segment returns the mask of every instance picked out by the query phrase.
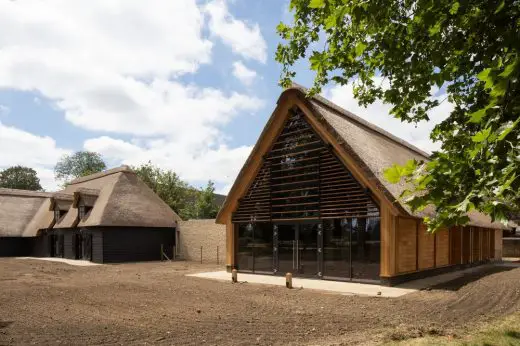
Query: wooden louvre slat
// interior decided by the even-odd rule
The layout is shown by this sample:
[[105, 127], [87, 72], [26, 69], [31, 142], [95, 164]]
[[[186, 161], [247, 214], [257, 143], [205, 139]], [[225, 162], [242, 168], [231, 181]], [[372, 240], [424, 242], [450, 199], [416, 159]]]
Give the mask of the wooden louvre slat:
[[264, 161], [258, 174], [243, 198], [239, 200], [237, 209], [233, 216], [233, 222], [268, 221], [281, 221], [357, 217], [363, 218], [367, 217], [378, 216], [378, 208], [365, 188], [355, 180], [343, 164], [330, 149], [330, 148], [314, 131], [300, 111], [296, 109], [291, 112], [284, 128], [274, 143], [270, 152], [264, 156]]

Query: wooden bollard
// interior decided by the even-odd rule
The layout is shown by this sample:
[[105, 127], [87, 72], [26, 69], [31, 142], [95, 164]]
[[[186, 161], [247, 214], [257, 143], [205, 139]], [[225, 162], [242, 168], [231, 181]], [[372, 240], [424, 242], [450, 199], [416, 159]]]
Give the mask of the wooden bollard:
[[235, 269], [233, 269], [231, 273], [232, 273], [232, 283], [236, 283], [238, 282], [237, 277], [237, 270]]
[[286, 287], [290, 289], [294, 288], [293, 287], [292, 280], [292, 273], [286, 273]]

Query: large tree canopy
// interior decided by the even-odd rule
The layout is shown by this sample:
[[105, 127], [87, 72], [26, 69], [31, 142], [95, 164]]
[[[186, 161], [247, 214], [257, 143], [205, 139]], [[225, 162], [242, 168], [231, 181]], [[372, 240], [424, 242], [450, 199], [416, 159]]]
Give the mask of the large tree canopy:
[[386, 171], [386, 178], [394, 183], [404, 178], [412, 187], [400, 196], [416, 211], [428, 205], [436, 205], [437, 215], [426, 220], [430, 231], [444, 225], [463, 224], [467, 222], [466, 212], [475, 209], [490, 215], [494, 220], [506, 221], [508, 213], [518, 211], [520, 204], [520, 125], [520, 89], [519, 85], [520, 63], [520, 2], [499, 0], [438, 1], [426, 0], [291, 0], [290, 8], [294, 14], [294, 23], [279, 25], [277, 30], [285, 42], [279, 45], [275, 59], [283, 65], [281, 84], [287, 87], [296, 75], [291, 68], [298, 60], [308, 59], [312, 70], [316, 72], [315, 83], [309, 94], [317, 93], [329, 82], [354, 85], [354, 95], [363, 106], [379, 100], [392, 105], [391, 114], [402, 121], [415, 122], [429, 119], [428, 114], [440, 103], [431, 96], [434, 87], [446, 92], [448, 101], [454, 105], [454, 109], [447, 119], [435, 127], [431, 134], [432, 140], [442, 142], [441, 150], [433, 153], [429, 163], [411, 162], [404, 166], [393, 166]]
[[73, 179], [81, 177], [100, 172], [106, 169], [106, 165], [99, 153], [84, 151], [80, 151], [70, 155], [63, 156], [57, 163], [55, 167], [55, 176], [57, 180], [63, 180], [67, 182]]
[[35, 170], [31, 168], [22, 166], [14, 166], [1, 171], [0, 172], [0, 187], [3, 188], [19, 189], [28, 190], [38, 191], [42, 190], [39, 179]]

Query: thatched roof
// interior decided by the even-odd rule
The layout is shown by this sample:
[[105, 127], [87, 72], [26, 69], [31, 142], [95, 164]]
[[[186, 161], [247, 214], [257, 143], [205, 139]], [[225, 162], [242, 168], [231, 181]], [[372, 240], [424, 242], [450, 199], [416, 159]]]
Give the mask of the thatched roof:
[[27, 225], [41, 206], [52, 195], [48, 193], [20, 190], [0, 188], [0, 237], [17, 237], [22, 236]]
[[[371, 181], [386, 199], [390, 203], [396, 207], [401, 215], [423, 218], [427, 213], [412, 213], [408, 206], [399, 200], [399, 196], [405, 188], [405, 184], [391, 184], [384, 177], [384, 170], [394, 164], [405, 164], [408, 160], [413, 159], [420, 161], [429, 161], [429, 154], [354, 114], [318, 95], [311, 98], [306, 97], [307, 89], [295, 84], [293, 87], [284, 91], [280, 97], [278, 103], [285, 101], [284, 95], [290, 93], [297, 93], [296, 97], [302, 101], [310, 110], [312, 114], [337, 141], [345, 151], [354, 159], [366, 178]], [[276, 113], [273, 113], [244, 166], [240, 172], [221, 210], [222, 211], [230, 201], [236, 188], [245, 172], [259, 146], [260, 142], [266, 138]], [[499, 223], [491, 223], [490, 217], [475, 212], [469, 214], [471, 221], [469, 225], [503, 229], [503, 225]], [[220, 220], [220, 212], [216, 219]]]
[[[23, 232], [22, 236], [26, 237], [30, 237], [38, 235], [38, 231], [45, 229], [52, 228], [55, 224], [53, 208], [51, 208], [52, 203], [53, 199], [47, 197], [25, 228]], [[71, 204], [70, 200], [69, 207]]]
[[[36, 236], [39, 230], [47, 228], [64, 229], [62, 228], [108, 226], [151, 227], [175, 227], [177, 221], [181, 220], [179, 216], [146, 185], [136, 175], [129, 167], [123, 166], [74, 180], [62, 191], [52, 194], [44, 194], [39, 205], [35, 207], [31, 214], [35, 216], [31, 219], [28, 215], [24, 225], [23, 236]], [[83, 198], [90, 199], [85, 205], [93, 208], [83, 218], [79, 220], [78, 201]], [[67, 205], [67, 212], [54, 225], [54, 209], [57, 205], [62, 211], [63, 205]], [[2, 209], [0, 204], [0, 214]]]
[[[128, 166], [116, 168], [72, 181], [62, 192], [67, 194], [74, 195], [74, 202], [63, 219], [53, 227], [57, 228], [108, 226], [149, 227], [174, 227], [176, 221], [181, 221], [180, 217], [143, 182], [137, 176]], [[82, 220], [78, 220], [78, 199], [95, 196], [94, 203], [86, 203], [87, 206], [93, 207]]]

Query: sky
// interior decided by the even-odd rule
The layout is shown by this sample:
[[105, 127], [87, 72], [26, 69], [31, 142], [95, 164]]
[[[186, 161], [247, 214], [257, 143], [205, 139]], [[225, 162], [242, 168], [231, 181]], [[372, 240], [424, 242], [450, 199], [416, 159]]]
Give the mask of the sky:
[[[45, 190], [57, 190], [62, 182], [55, 181], [53, 168], [61, 157], [80, 150], [94, 151], [101, 154], [109, 167], [141, 164], [150, 161], [162, 168], [174, 170], [181, 178], [198, 187], [213, 179], [219, 193], [227, 193], [276, 105], [277, 98], [282, 91], [278, 84], [281, 67], [273, 58], [279, 41], [275, 28], [280, 21], [288, 23], [291, 19], [287, 0], [147, 0], [48, 0], [0, 1], [0, 170], [17, 164], [35, 168]], [[432, 127], [450, 113], [451, 105], [445, 102], [430, 115], [432, 121], [416, 125], [404, 124], [388, 115], [389, 105], [376, 103], [368, 108], [359, 107], [350, 87], [330, 84], [323, 91], [323, 95], [339, 105], [430, 153], [439, 146], [428, 139]], [[295, 82], [305, 86], [312, 85], [313, 77], [306, 61], [297, 65]]]

